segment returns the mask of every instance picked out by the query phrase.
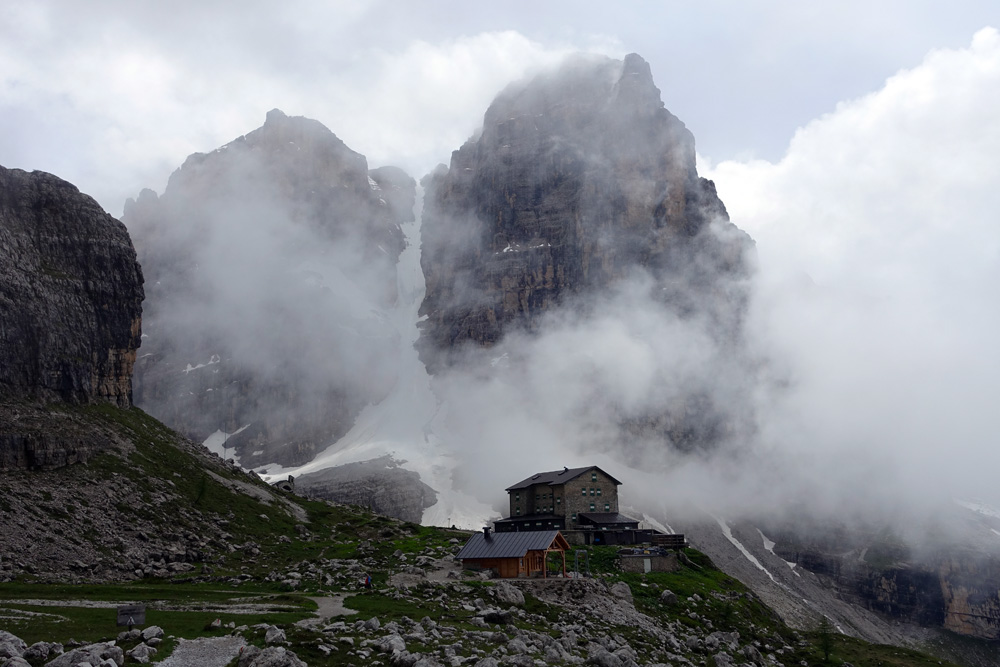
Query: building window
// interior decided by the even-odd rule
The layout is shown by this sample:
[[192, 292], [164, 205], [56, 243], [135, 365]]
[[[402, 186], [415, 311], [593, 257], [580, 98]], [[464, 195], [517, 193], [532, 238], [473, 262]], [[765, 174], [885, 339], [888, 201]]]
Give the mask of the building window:
[[582, 488], [581, 490], [581, 494], [582, 496], [586, 496], [587, 494], [587, 490], [586, 488]]
[[601, 488], [597, 488], [596, 490], [596, 494], [597, 496], [601, 496]]
[[521, 513], [521, 511], [519, 507], [517, 507], [516, 510], [516, 515], [520, 515]]
[[590, 503], [590, 511], [594, 511], [595, 509], [595, 503]]
[[515, 496], [515, 501], [519, 501], [520, 499], [519, 493], [516, 493]]
[[536, 526], [542, 526], [542, 522], [536, 522]]
[[610, 511], [610, 504], [606, 502], [604, 508], [606, 512]]
[[557, 505], [561, 504], [561, 497], [557, 497], [555, 502], [556, 502]]
[[591, 487], [590, 490], [590, 495], [593, 496], [595, 495], [595, 489]]
[[591, 475], [591, 480], [595, 482], [597, 481], [597, 474], [596, 472], [592, 472]]
[[575, 513], [572, 513], [572, 517], [571, 517], [574, 522], [577, 520], [577, 513], [573, 512]]

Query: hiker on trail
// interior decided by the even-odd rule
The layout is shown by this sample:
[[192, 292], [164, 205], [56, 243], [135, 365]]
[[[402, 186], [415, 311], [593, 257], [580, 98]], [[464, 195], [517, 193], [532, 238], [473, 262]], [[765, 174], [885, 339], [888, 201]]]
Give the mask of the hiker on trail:
[[366, 589], [370, 589], [372, 585], [372, 580], [370, 576], [366, 574], [364, 580], [364, 586]]

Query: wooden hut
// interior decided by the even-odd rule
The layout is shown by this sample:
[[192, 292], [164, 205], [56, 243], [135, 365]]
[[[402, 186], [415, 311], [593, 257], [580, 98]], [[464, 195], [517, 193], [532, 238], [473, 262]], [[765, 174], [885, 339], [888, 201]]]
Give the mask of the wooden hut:
[[543, 531], [496, 533], [491, 533], [488, 527], [483, 532], [474, 535], [456, 556], [466, 569], [494, 570], [500, 578], [509, 578], [539, 576], [547, 577], [546, 558], [550, 552], [558, 552], [562, 557], [562, 575], [567, 577], [565, 553], [569, 548], [569, 544], [559, 531]]

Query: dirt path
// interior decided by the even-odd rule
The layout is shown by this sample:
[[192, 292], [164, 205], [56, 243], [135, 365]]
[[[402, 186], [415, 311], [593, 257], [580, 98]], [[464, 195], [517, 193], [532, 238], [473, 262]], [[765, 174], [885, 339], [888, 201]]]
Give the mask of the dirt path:
[[227, 636], [212, 638], [201, 638], [193, 640], [181, 639], [171, 655], [158, 664], [162, 667], [224, 667], [237, 656], [246, 643], [242, 637], [236, 636]]
[[342, 594], [326, 597], [313, 597], [309, 598], [317, 603], [318, 607], [316, 614], [321, 618], [326, 619], [337, 616], [344, 616], [359, 613], [355, 610], [346, 608], [343, 603], [347, 595]]

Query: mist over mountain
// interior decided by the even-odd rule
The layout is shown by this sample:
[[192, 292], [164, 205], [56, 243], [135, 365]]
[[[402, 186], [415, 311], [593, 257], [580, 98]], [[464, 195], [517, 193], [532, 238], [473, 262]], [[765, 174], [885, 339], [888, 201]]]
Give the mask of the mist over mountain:
[[[485, 390], [492, 405], [457, 411], [487, 420], [481, 439], [498, 448], [503, 440], [545, 442], [544, 451], [577, 456], [588, 450], [605, 450], [630, 463], [642, 460], [646, 443], [672, 453], [707, 451], [748, 437], [753, 431], [752, 410], [733, 388], [745, 386], [751, 369], [742, 334], [753, 262], [753, 241], [731, 223], [712, 183], [696, 174], [694, 138], [681, 121], [665, 109], [647, 63], [635, 53], [622, 60], [580, 55], [551, 70], [507, 87], [486, 110], [482, 131], [453, 154], [450, 167], [436, 170], [425, 179], [421, 262], [427, 282], [418, 348], [431, 371], [442, 377], [436, 388], [461, 403]], [[529, 430], [537, 417], [543, 431], [517, 435], [502, 427], [494, 430], [493, 415], [503, 415]], [[734, 384], [726, 387], [718, 374], [733, 376]]]
[[351, 150], [319, 122], [273, 110], [262, 127], [210, 153], [192, 155], [171, 177], [161, 197], [147, 189], [127, 204], [123, 219], [135, 240], [147, 277], [144, 353], [136, 368], [136, 404], [198, 442], [213, 434], [247, 466], [270, 462], [300, 464], [311, 460], [319, 446], [334, 441], [348, 430], [361, 407], [384, 396], [396, 379], [392, 360], [399, 338], [382, 313], [396, 301], [396, 261], [405, 243], [399, 223], [412, 217], [414, 180], [391, 167], [369, 171], [365, 157]]

